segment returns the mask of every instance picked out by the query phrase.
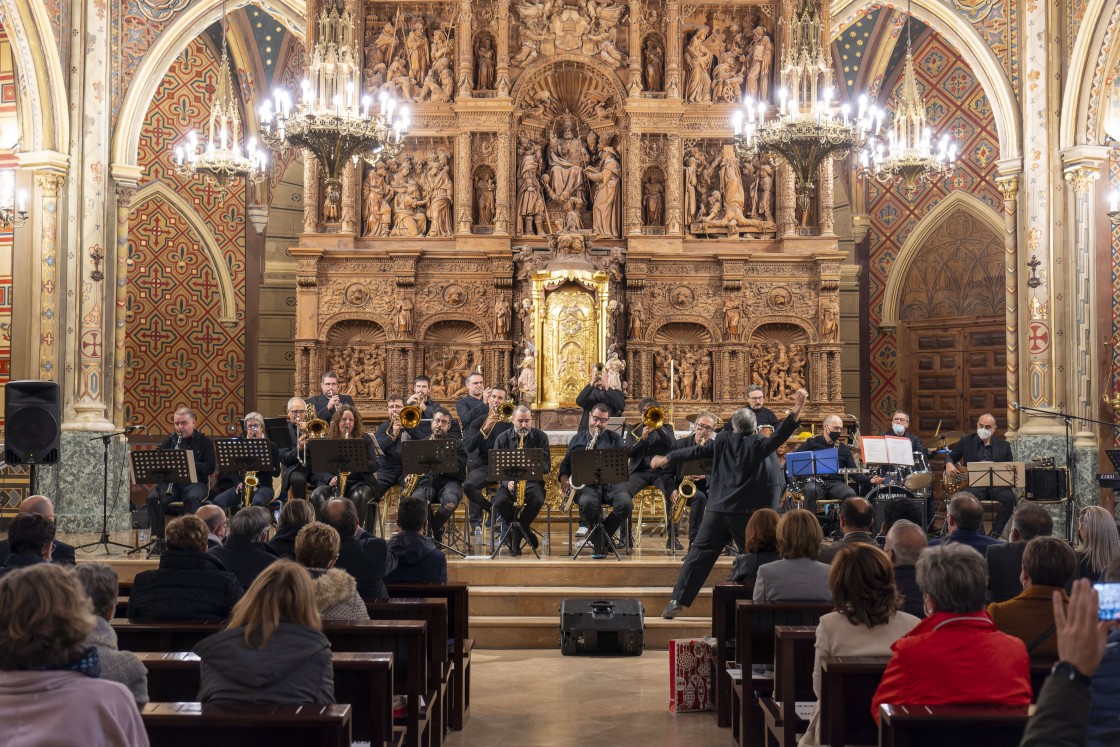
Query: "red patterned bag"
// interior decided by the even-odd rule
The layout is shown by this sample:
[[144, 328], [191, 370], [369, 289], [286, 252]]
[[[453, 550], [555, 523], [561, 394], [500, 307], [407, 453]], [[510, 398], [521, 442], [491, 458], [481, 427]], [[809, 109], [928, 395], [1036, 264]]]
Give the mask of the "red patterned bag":
[[708, 711], [713, 709], [712, 697], [713, 679], [712, 665], [714, 658], [714, 639], [704, 638], [700, 639], [669, 640], [669, 660], [671, 676], [670, 688], [671, 692], [669, 711], [676, 713]]

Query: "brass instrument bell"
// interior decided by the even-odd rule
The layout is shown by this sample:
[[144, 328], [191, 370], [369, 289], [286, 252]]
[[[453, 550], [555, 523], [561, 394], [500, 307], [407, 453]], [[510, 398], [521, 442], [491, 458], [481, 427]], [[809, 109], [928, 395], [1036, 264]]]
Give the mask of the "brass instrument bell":
[[411, 405], [403, 407], [398, 417], [402, 427], [406, 429], [412, 429], [419, 425], [422, 419], [423, 412], [419, 406], [415, 405]]

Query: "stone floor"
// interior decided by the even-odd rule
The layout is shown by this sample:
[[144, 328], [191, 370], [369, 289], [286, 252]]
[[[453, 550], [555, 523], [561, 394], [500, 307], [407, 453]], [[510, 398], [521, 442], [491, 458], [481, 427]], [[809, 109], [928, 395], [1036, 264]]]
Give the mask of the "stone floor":
[[479, 747], [483, 745], [517, 745], [521, 747], [562, 747], [617, 745], [643, 745], [709, 747], [728, 745], [731, 740], [731, 731], [716, 727], [714, 712], [677, 714], [668, 711], [668, 652], [648, 650], [639, 657], [564, 657], [558, 650], [476, 651], [473, 657], [470, 719], [462, 732], [451, 732], [447, 747]]

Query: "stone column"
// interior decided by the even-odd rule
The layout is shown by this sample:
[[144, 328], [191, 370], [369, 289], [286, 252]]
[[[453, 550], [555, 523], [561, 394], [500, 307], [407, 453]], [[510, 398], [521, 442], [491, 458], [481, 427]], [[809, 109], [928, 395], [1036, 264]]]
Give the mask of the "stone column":
[[516, 157], [512, 150], [512, 138], [508, 129], [504, 129], [498, 133], [496, 150], [497, 158], [495, 179], [496, 183], [496, 201], [494, 225], [494, 235], [508, 235], [512, 232], [511, 225], [511, 220], [517, 220], [511, 205], [514, 199], [514, 186], [511, 182], [511, 161]]
[[641, 50], [641, 4], [640, 0], [630, 0], [629, 4], [628, 19], [629, 32], [628, 43], [629, 48], [628, 93], [630, 97], [640, 97], [642, 90]]
[[497, 0], [498, 37], [497, 62], [497, 96], [502, 97], [510, 97], [509, 52], [509, 0]]
[[456, 31], [457, 36], [458, 54], [457, 74], [458, 82], [457, 99], [472, 98], [473, 82], [473, 50], [472, 5], [470, 0], [460, 0], [458, 11], [458, 27]]
[[683, 92], [682, 69], [681, 12], [680, 0], [667, 0], [665, 6], [667, 21], [665, 89], [667, 98], [678, 99], [682, 98]]
[[463, 234], [470, 234], [472, 229], [472, 188], [471, 131], [460, 132], [456, 137], [455, 147], [454, 192], [456, 224], [456, 233]]
[[357, 174], [360, 167], [348, 162], [344, 167], [342, 177], [340, 223], [340, 233], [359, 234], [358, 227], [360, 223], [359, 207], [361, 203], [360, 196], [360, 179]]
[[313, 233], [319, 231], [320, 189], [320, 166], [318, 161], [310, 151], [303, 150], [304, 178], [304, 232]]
[[683, 142], [681, 136], [673, 132], [669, 137], [668, 169], [666, 175], [666, 219], [667, 235], [679, 236], [683, 230], [682, 208], [683, 200]]
[[[59, 193], [66, 179], [64, 155], [60, 170], [55, 168], [36, 170], [34, 175], [35, 191], [33, 205], [39, 232], [39, 249], [36, 265], [38, 277], [32, 278], [32, 282], [37, 282], [37, 310], [32, 319], [32, 341], [37, 339], [39, 347], [38, 379], [61, 381], [60, 332], [59, 327], [62, 316], [60, 305], [61, 283], [58, 271], [60, 260], [58, 250], [58, 238], [60, 226]], [[21, 158], [21, 167], [25, 165]]]
[[819, 178], [818, 201], [819, 227], [821, 236], [834, 236], [834, 218], [833, 214], [834, 202], [834, 160], [830, 158], [820, 167]]
[[116, 179], [116, 222], [115, 255], [116, 267], [115, 282], [114, 347], [114, 378], [113, 417], [116, 427], [124, 427], [124, 408], [127, 353], [126, 342], [129, 220], [132, 200], [136, 192], [137, 182], [121, 179]]
[[625, 166], [624, 199], [625, 203], [623, 213], [625, 221], [623, 228], [623, 234], [634, 235], [641, 235], [642, 220], [641, 215], [641, 135], [636, 133], [630, 133], [630, 137], [621, 139], [628, 144], [625, 150]]
[[[1007, 402], [1019, 402], [1019, 363], [1018, 280], [1017, 201], [1019, 182], [1019, 165], [1016, 161], [1006, 171], [1002, 169], [996, 183], [1003, 196], [1004, 237], [1006, 290], [1005, 301], [1006, 330]], [[1007, 408], [1007, 431], [1011, 434], [1019, 428], [1019, 411]]]
[[776, 201], [777, 215], [778, 236], [792, 236], [797, 235], [800, 217], [797, 213], [795, 186], [795, 179], [791, 168], [784, 160], [776, 159], [777, 192], [778, 196]]

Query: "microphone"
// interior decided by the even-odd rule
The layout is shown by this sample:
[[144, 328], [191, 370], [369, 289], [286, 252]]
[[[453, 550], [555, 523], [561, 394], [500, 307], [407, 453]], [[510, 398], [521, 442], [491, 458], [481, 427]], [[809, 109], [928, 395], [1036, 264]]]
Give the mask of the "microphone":
[[1013, 410], [1019, 410], [1019, 403], [1015, 401], [1013, 401], [1008, 403], [1008, 407]]
[[142, 425], [130, 425], [125, 427], [124, 429], [126, 433], [131, 433], [138, 430], [142, 430], [146, 428], [146, 425], [140, 424]]

